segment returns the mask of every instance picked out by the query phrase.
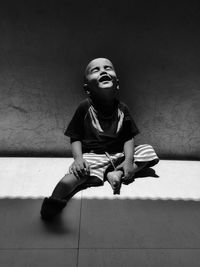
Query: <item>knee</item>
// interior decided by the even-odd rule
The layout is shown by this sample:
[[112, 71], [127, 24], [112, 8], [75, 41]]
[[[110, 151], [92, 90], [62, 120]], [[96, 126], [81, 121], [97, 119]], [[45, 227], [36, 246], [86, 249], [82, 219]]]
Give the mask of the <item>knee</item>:
[[153, 145], [147, 144], [142, 144], [141, 147], [144, 148], [154, 150], [152, 146]]
[[67, 174], [61, 179], [60, 184], [64, 186], [77, 186], [81, 184], [86, 181], [87, 178], [84, 176], [79, 178], [77, 177], [73, 174]]
[[60, 181], [59, 183], [64, 185], [69, 183], [69, 179], [70, 181], [69, 176], [70, 176], [72, 175], [66, 174]]
[[155, 151], [152, 145], [148, 144], [141, 144], [143, 145], [136, 146], [135, 149], [135, 153], [138, 154], [136, 153], [140, 154], [144, 154], [148, 152], [149, 153], [155, 153]]

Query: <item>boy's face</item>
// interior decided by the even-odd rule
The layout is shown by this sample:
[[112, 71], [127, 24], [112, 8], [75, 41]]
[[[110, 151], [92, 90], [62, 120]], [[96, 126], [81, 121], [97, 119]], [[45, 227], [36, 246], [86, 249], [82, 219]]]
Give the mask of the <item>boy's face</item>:
[[107, 99], [116, 97], [115, 96], [118, 88], [118, 81], [117, 76], [112, 63], [111, 62], [111, 61], [105, 58], [99, 58], [92, 60], [88, 65], [85, 72], [86, 84], [85, 83], [86, 90], [90, 93], [92, 97], [107, 98]]

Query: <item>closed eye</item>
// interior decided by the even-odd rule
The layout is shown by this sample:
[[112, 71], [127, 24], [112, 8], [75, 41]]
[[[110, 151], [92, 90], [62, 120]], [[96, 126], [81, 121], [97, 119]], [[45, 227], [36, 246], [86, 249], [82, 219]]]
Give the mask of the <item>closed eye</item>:
[[109, 70], [113, 68], [110, 66], [107, 66], [103, 67], [107, 70]]
[[99, 68], [97, 67], [94, 68], [89, 71], [92, 73], [99, 71]]

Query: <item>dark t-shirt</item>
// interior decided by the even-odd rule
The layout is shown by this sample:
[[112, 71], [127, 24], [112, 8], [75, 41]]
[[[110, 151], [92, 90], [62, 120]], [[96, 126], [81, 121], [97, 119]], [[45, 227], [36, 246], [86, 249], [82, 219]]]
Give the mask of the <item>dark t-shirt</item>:
[[98, 113], [91, 99], [87, 99], [82, 101], [76, 110], [76, 111], [65, 132], [65, 135], [71, 137], [71, 142], [80, 140], [82, 144], [82, 149], [83, 153], [90, 152], [100, 154], [105, 152], [112, 153], [122, 152], [123, 150], [124, 143], [132, 138], [139, 133], [138, 129], [130, 114], [128, 107], [124, 103], [117, 101], [113, 114], [107, 117], [104, 117]]

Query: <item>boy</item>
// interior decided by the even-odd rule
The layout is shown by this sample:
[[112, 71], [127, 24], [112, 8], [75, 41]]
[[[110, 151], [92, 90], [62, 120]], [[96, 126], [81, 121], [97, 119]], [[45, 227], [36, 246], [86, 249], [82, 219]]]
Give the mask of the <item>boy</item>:
[[43, 219], [51, 219], [65, 207], [67, 200], [77, 189], [88, 185], [92, 186], [103, 185], [104, 181], [108, 180], [113, 190], [113, 194], [119, 194], [121, 183], [127, 184], [133, 181], [134, 173], [145, 167], [155, 165], [159, 160], [153, 148], [149, 145], [141, 145], [134, 148], [134, 137], [139, 133], [138, 129], [133, 120], [126, 105], [118, 100], [119, 82], [113, 65], [110, 60], [103, 58], [96, 58], [89, 63], [85, 71], [85, 81], [84, 88], [88, 98], [82, 102], [77, 109], [65, 133], [70, 139], [74, 161], [69, 169], [69, 173], [62, 178], [55, 188], [50, 198], [45, 198], [41, 210], [41, 215]]

